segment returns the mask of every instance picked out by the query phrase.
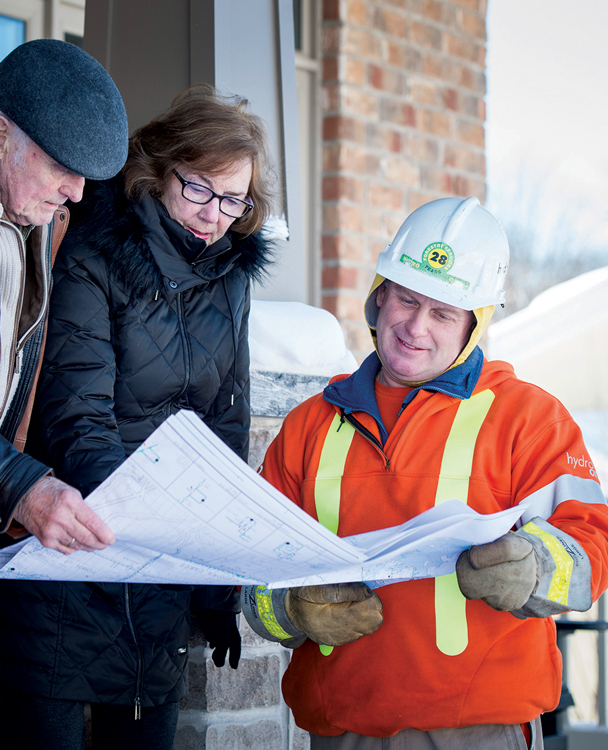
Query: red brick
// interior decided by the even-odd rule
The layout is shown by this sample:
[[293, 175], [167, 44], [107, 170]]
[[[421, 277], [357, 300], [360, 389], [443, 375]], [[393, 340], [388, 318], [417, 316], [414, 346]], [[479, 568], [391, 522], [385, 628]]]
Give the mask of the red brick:
[[323, 59], [323, 82], [332, 81], [337, 81], [339, 77], [339, 58], [335, 55], [330, 56], [325, 56]]
[[442, 3], [435, 0], [424, 0], [423, 4], [423, 8], [422, 12], [425, 17], [435, 21], [441, 21], [443, 8], [442, 7]]
[[401, 68], [405, 68], [407, 59], [406, 49], [403, 43], [387, 39], [386, 42], [386, 48], [387, 52], [386, 59], [389, 64]]
[[420, 183], [420, 167], [407, 159], [390, 156], [385, 156], [383, 159], [384, 173], [387, 181], [406, 187], [419, 187]]
[[402, 96], [406, 89], [404, 77], [398, 72], [390, 70], [383, 66], [372, 64], [369, 67], [369, 83], [373, 88], [385, 91], [393, 94]]
[[372, 236], [373, 237], [378, 236], [381, 231], [382, 225], [382, 211], [370, 208], [360, 210], [361, 225], [362, 227], [361, 231], [368, 236]]
[[339, 234], [331, 235], [324, 235], [322, 238], [322, 258], [327, 259], [354, 260], [361, 260], [364, 254], [364, 250], [366, 243], [365, 239], [359, 235], [346, 234], [344, 231]]
[[346, 229], [353, 232], [362, 232], [363, 221], [362, 212], [360, 207], [342, 204], [325, 204], [323, 207], [323, 232], [339, 231], [341, 229]]
[[335, 52], [340, 52], [343, 42], [343, 27], [339, 26], [324, 26], [322, 30], [322, 42], [321, 46], [324, 53]]
[[374, 93], [372, 93], [358, 87], [349, 86], [344, 86], [344, 111], [350, 113], [367, 117], [378, 118], [379, 110], [379, 105], [378, 96]]
[[386, 0], [386, 4], [411, 13], [416, 13], [420, 14], [422, 12], [423, 4], [423, 0]]
[[484, 174], [485, 168], [483, 156], [482, 152], [454, 145], [455, 144], [447, 144], [444, 153], [444, 165], [461, 171]]
[[421, 134], [413, 134], [407, 137], [406, 145], [404, 150], [407, 155], [413, 158], [424, 162], [435, 163], [439, 163], [439, 146], [436, 140], [432, 138], [426, 137]]
[[449, 55], [470, 61], [482, 66], [485, 60], [485, 47], [469, 38], [465, 38], [451, 34], [447, 34], [447, 52]]
[[364, 199], [364, 182], [360, 179], [339, 175], [332, 175], [323, 177], [322, 190], [322, 194], [323, 200], [327, 201], [346, 200], [357, 203], [363, 203]]
[[346, 20], [350, 23], [365, 27], [367, 19], [367, 12], [366, 3], [361, 0], [348, 0], [346, 12]]
[[409, 91], [411, 101], [415, 103], [430, 106], [443, 106], [442, 86], [439, 82], [431, 81], [421, 78], [412, 78], [409, 79]]
[[425, 109], [420, 109], [417, 114], [417, 119], [420, 130], [436, 135], [447, 138], [451, 135], [450, 117], [446, 113], [442, 112]]
[[454, 62], [442, 55], [439, 55], [433, 52], [429, 52], [422, 55], [422, 70], [423, 74], [433, 78], [440, 78], [444, 84], [454, 83], [458, 73], [458, 69]]
[[465, 9], [458, 9], [456, 14], [457, 26], [462, 32], [468, 36], [473, 37], [485, 42], [487, 37], [485, 16], [481, 16], [475, 13], [471, 13]]
[[486, 186], [484, 180], [465, 177], [460, 175], [455, 177], [453, 192], [457, 195], [463, 197], [475, 196], [479, 198], [482, 203], [485, 199]]
[[343, 289], [357, 289], [357, 268], [347, 267], [343, 265], [335, 265], [329, 266], [324, 264], [322, 272], [322, 288], [325, 290], [334, 289], [338, 290]]
[[450, 174], [443, 169], [430, 166], [423, 166], [421, 172], [421, 186], [423, 190], [442, 193], [450, 191], [452, 181]]
[[483, 149], [485, 146], [485, 133], [483, 124], [473, 123], [463, 120], [459, 120], [456, 124], [456, 140], [459, 142], [468, 144]]
[[378, 7], [373, 10], [371, 18], [371, 27], [385, 34], [402, 39], [408, 38], [408, 30], [406, 20], [404, 16], [400, 14], [381, 7]]
[[322, 88], [322, 97], [323, 103], [322, 108], [325, 113], [335, 112], [341, 110], [341, 102], [342, 90], [340, 84], [325, 84]]
[[358, 58], [347, 56], [344, 67], [345, 71], [345, 82], [358, 85], [365, 85], [366, 81], [366, 73], [367, 67], [364, 61]]
[[322, 307], [330, 312], [340, 320], [358, 320], [362, 319], [363, 300], [358, 296], [350, 294], [324, 293], [322, 297]]
[[322, 13], [324, 21], [339, 20], [340, 18], [340, 0], [323, 0], [322, 5]]
[[363, 143], [366, 141], [366, 129], [364, 124], [360, 121], [354, 118], [343, 115], [334, 115], [323, 118], [323, 137], [325, 141], [340, 140], [348, 140]]
[[454, 111], [458, 110], [459, 106], [459, 98], [458, 94], [455, 90], [447, 87], [444, 91], [444, 103], [446, 108]]
[[414, 21], [411, 26], [410, 35], [412, 43], [428, 48], [434, 49], [438, 51], [442, 51], [442, 40], [443, 36], [441, 30], [434, 26], [427, 23]]
[[451, 0], [455, 5], [459, 5], [467, 8], [473, 11], [479, 11], [479, 0]]
[[400, 125], [408, 127], [415, 127], [417, 123], [417, 111], [412, 105], [403, 103], [392, 99], [384, 99], [381, 104], [381, 120], [388, 121]]
[[378, 207], [387, 211], [396, 211], [402, 209], [404, 200], [404, 195], [402, 190], [398, 188], [390, 187], [377, 183], [369, 183], [369, 202], [372, 207]]
[[484, 72], [476, 70], [466, 64], [459, 67], [458, 73], [457, 82], [460, 87], [469, 89], [475, 91], [483, 96], [486, 94], [486, 77]]
[[373, 350], [373, 344], [369, 330], [364, 323], [351, 323], [343, 325], [346, 347], [352, 351], [359, 363]]
[[372, 147], [387, 152], [400, 153], [402, 149], [402, 137], [399, 131], [379, 123], [368, 123], [366, 127], [366, 143]]

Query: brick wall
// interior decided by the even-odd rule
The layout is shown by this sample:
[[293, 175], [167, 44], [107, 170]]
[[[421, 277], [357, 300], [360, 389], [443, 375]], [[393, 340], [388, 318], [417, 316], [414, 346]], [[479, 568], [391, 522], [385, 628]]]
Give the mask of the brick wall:
[[360, 359], [371, 350], [371, 342], [362, 317], [362, 304], [371, 282], [377, 257], [408, 214], [426, 201], [451, 195], [485, 197], [485, 19], [487, 0], [323, 0], [322, 41], [323, 58], [322, 305], [342, 322], [348, 346]]

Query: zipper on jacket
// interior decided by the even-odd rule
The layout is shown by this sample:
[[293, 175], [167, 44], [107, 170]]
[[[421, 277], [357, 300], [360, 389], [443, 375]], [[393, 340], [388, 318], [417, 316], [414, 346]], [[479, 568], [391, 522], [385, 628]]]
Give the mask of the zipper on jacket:
[[130, 631], [135, 644], [137, 656], [136, 691], [134, 702], [135, 716], [135, 720], [141, 719], [141, 696], [143, 676], [143, 661], [141, 649], [137, 638], [132, 618], [131, 605], [130, 584], [124, 582], [123, 586], [125, 609], [125, 614]]
[[390, 465], [390, 460], [386, 455], [380, 442], [373, 433], [358, 421], [351, 413], [347, 413], [344, 409], [341, 409], [341, 415], [343, 419], [349, 422], [349, 424], [367, 440], [381, 453], [385, 461], [385, 470], [389, 471]]
[[177, 294], [177, 306], [179, 330], [183, 348], [183, 356], [185, 372], [184, 384], [179, 394], [172, 399], [171, 406], [173, 406], [181, 397], [186, 391], [189, 385], [190, 377], [190, 348], [185, 327], [185, 322], [182, 291]]

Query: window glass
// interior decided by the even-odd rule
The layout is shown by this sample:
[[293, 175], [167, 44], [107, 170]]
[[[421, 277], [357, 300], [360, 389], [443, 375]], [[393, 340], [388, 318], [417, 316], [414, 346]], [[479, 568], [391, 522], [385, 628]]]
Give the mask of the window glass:
[[25, 22], [21, 20], [2, 15], [0, 15], [0, 60], [7, 56], [11, 51], [21, 44], [25, 42]]
[[295, 46], [295, 50], [302, 51], [302, 4], [301, 0], [293, 0], [294, 22]]
[[83, 37], [72, 33], [66, 32], [64, 36], [65, 41], [81, 48], [83, 47]]

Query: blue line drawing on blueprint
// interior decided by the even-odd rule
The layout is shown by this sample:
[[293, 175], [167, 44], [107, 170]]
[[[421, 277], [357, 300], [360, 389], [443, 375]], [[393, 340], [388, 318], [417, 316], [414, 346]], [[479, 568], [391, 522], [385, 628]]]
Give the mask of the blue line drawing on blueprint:
[[195, 502], [199, 502], [203, 503], [207, 499], [207, 495], [203, 492], [201, 488], [207, 483], [204, 479], [195, 486], [191, 486], [187, 489], [191, 490], [182, 498], [182, 503], [190, 499], [194, 500]]
[[273, 550], [277, 556], [278, 559], [283, 560], [288, 560], [293, 559], [298, 552], [302, 549], [302, 545], [291, 542], [284, 542]]
[[248, 532], [254, 528], [257, 524], [254, 518], [250, 517], [246, 517], [241, 520], [237, 520], [229, 517], [226, 519], [231, 523], [237, 526], [238, 534], [240, 538], [251, 542], [253, 539]]
[[160, 457], [157, 451], [155, 449], [159, 446], [156, 444], [147, 446], [144, 442], [141, 448], [134, 452], [137, 454], [141, 454], [148, 460], [152, 463], [157, 463], [160, 461]]

